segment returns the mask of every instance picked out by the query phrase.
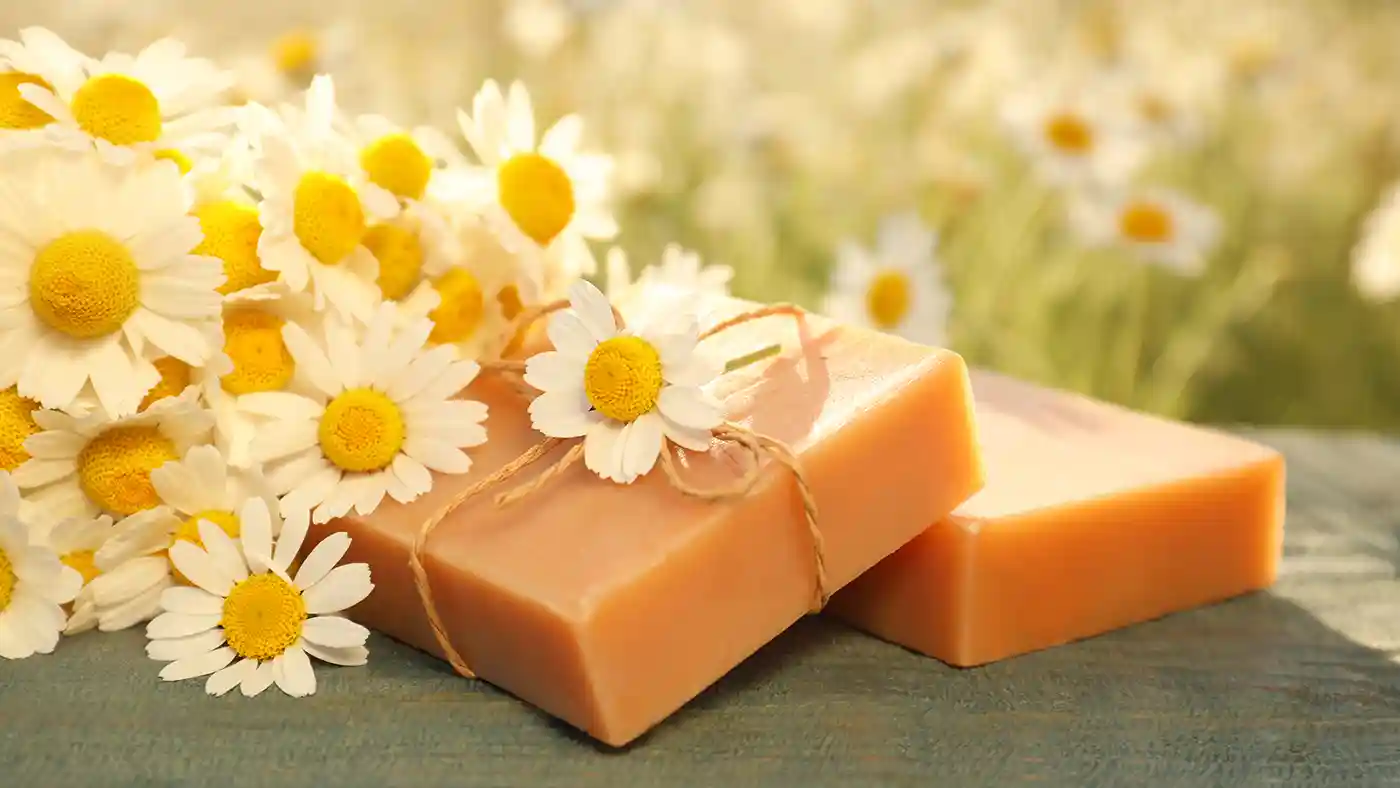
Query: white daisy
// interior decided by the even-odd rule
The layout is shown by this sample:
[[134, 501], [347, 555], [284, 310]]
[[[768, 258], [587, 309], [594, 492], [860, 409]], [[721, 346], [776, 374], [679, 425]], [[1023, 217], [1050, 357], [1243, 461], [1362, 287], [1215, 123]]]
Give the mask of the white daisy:
[[696, 312], [707, 296], [729, 296], [729, 283], [735, 273], [731, 267], [719, 265], [705, 266], [699, 254], [685, 249], [676, 244], [668, 244], [663, 250], [660, 263], [646, 266], [634, 282], [627, 257], [620, 247], [611, 248], [606, 256], [607, 296], [629, 321], [650, 322], [649, 316], [670, 313]]
[[106, 411], [116, 417], [133, 413], [160, 376], [147, 358], [168, 354], [191, 366], [203, 366], [215, 351], [223, 270], [217, 259], [193, 254], [203, 239], [198, 220], [186, 214], [186, 195], [177, 172], [166, 167], [119, 169], [93, 159], [51, 153], [0, 179], [0, 348], [0, 387], [18, 384], [20, 393], [52, 409], [68, 408], [87, 388]]
[[0, 39], [0, 153], [44, 144], [47, 136], [44, 128], [53, 122], [54, 118], [22, 96], [18, 87], [25, 84], [72, 92], [85, 80], [84, 66], [88, 58], [65, 43], [56, 35], [44, 28], [31, 27], [20, 30], [18, 41]]
[[76, 151], [95, 148], [105, 160], [124, 165], [161, 150], [216, 151], [222, 147], [226, 131], [235, 120], [231, 108], [221, 104], [221, 96], [233, 85], [233, 76], [203, 58], [187, 58], [185, 44], [168, 37], [151, 44], [134, 56], [111, 52], [100, 60], [88, 58], [84, 64], [85, 80], [77, 86], [26, 84], [18, 88], [26, 100], [55, 119], [44, 129], [49, 140]]
[[64, 634], [75, 634], [92, 629], [98, 622], [98, 614], [91, 587], [92, 582], [102, 574], [96, 560], [96, 554], [114, 533], [113, 519], [104, 515], [96, 518], [74, 518], [58, 523], [38, 540], [54, 553], [64, 565], [76, 571], [81, 577], [82, 587], [75, 596]]
[[273, 684], [292, 697], [313, 695], [317, 683], [308, 655], [332, 664], [355, 666], [366, 664], [368, 629], [338, 614], [365, 599], [373, 590], [368, 563], [338, 565], [352, 540], [343, 532], [331, 534], [314, 547], [294, 575], [291, 568], [307, 533], [288, 521], [274, 543], [273, 532], [277, 518], [262, 499], [249, 500], [241, 509], [242, 532], [238, 542], [207, 521], [199, 525], [204, 547], [179, 541], [170, 549], [171, 561], [196, 587], [172, 587], [161, 594], [163, 613], [148, 624], [148, 657], [169, 663], [159, 672], [162, 680], [175, 681], [208, 675], [206, 692], [220, 696], [238, 685], [245, 696], [254, 696]]
[[281, 513], [291, 519], [303, 519], [309, 512], [319, 524], [354, 510], [363, 515], [371, 513], [387, 494], [399, 502], [410, 502], [432, 487], [431, 471], [452, 474], [466, 473], [472, 463], [462, 449], [484, 443], [486, 406], [478, 402], [454, 398], [474, 379], [480, 367], [473, 360], [458, 360], [452, 347], [424, 348], [433, 326], [426, 319], [396, 331], [396, 307], [386, 302], [361, 332], [333, 320], [325, 323], [322, 341], [294, 323], [283, 328], [284, 339], [298, 367], [317, 390], [315, 398], [280, 392], [244, 396], [244, 406], [273, 419], [254, 439], [251, 450], [254, 461], [267, 463], [266, 472], [275, 491], [282, 495]]
[[580, 117], [571, 114], [559, 120], [537, 140], [532, 105], [524, 85], [513, 83], [506, 99], [494, 81], [487, 81], [474, 99], [472, 114], [458, 113], [461, 130], [481, 165], [466, 170], [455, 184], [444, 179], [444, 193], [463, 199], [486, 216], [508, 249], [522, 255], [548, 291], [563, 290], [563, 284], [596, 272], [596, 261], [586, 239], [608, 240], [617, 234], [617, 223], [606, 205], [613, 161], [605, 155], [578, 153], [583, 126]]
[[570, 288], [570, 308], [553, 315], [546, 330], [555, 350], [537, 354], [527, 361], [525, 381], [542, 392], [529, 406], [533, 427], [544, 435], [561, 438], [585, 438], [585, 465], [603, 478], [629, 484], [653, 468], [667, 439], [694, 452], [708, 450], [713, 429], [723, 422], [723, 409], [702, 387], [718, 374], [721, 368], [697, 349], [697, 325], [691, 315], [673, 316], [675, 331], [619, 329], [608, 301], [595, 287], [581, 279]]
[[933, 346], [945, 345], [948, 316], [952, 297], [942, 282], [941, 267], [936, 255], [937, 235], [926, 228], [916, 214], [908, 213], [887, 218], [882, 222], [874, 250], [869, 250], [850, 240], [840, 245], [823, 311], [834, 319], [898, 335], [915, 342]]
[[362, 173], [354, 147], [336, 130], [335, 90], [329, 77], [318, 76], [307, 91], [304, 113], [275, 122], [265, 113], [244, 115], [256, 153], [252, 185], [263, 198], [258, 209], [263, 230], [257, 249], [264, 269], [279, 273], [279, 280], [294, 292], [310, 291], [318, 311], [329, 307], [346, 319], [367, 320], [381, 297], [375, 282], [379, 266], [364, 241], [371, 224], [396, 216], [399, 206], [393, 195], [368, 181]]
[[1043, 178], [1056, 184], [1122, 183], [1135, 173], [1145, 160], [1146, 148], [1141, 134], [1136, 132], [1131, 120], [1114, 112], [1114, 104], [1107, 96], [1064, 89], [1038, 87], [1008, 98], [1003, 107], [1003, 116], [1014, 141], [1031, 160]]
[[1195, 275], [1203, 271], [1208, 256], [1220, 236], [1220, 221], [1214, 211], [1178, 193], [1161, 189], [1078, 196], [1071, 206], [1070, 220], [1087, 243], [1098, 246], [1116, 245], [1129, 248], [1147, 261], [1168, 267], [1182, 274]]
[[74, 517], [94, 517], [103, 513], [123, 517], [158, 506], [161, 502], [151, 482], [150, 472], [167, 462], [180, 458], [190, 446], [204, 442], [212, 425], [212, 416], [199, 405], [198, 392], [192, 387], [180, 395], [160, 400], [141, 413], [113, 420], [100, 410], [81, 418], [57, 411], [36, 411], [33, 417], [42, 430], [23, 443], [31, 457], [13, 473], [16, 483], [27, 492], [24, 503], [33, 523], [51, 523]]
[[84, 581], [77, 571], [61, 563], [52, 550], [30, 544], [28, 530], [19, 517], [20, 494], [9, 474], [0, 473], [0, 658], [21, 659], [40, 653], [52, 653], [68, 620], [61, 606], [72, 601]]
[[1400, 185], [1394, 185], [1365, 221], [1360, 241], [1353, 251], [1351, 265], [1351, 279], [1360, 294], [1372, 301], [1388, 301], [1400, 294]]
[[199, 522], [211, 523], [231, 537], [238, 538], [242, 526], [236, 513], [244, 501], [258, 497], [273, 508], [277, 500], [259, 472], [232, 470], [220, 452], [210, 445], [194, 446], [178, 461], [168, 462], [150, 473], [151, 484], [163, 505], [137, 513], [119, 523], [109, 540], [93, 556], [100, 574], [88, 587], [98, 628], [104, 631], [116, 631], [150, 619], [158, 613], [160, 592], [174, 585], [188, 585], [188, 579], [173, 568], [167, 551], [179, 540], [202, 546]]

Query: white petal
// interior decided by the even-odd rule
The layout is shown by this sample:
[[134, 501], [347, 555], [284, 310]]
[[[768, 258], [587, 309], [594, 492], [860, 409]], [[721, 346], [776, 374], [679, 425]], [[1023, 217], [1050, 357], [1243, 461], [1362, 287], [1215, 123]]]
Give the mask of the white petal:
[[691, 387], [672, 385], [662, 389], [658, 401], [658, 407], [662, 415], [675, 424], [697, 430], [706, 430], [713, 429], [722, 423], [724, 414], [721, 404], [700, 389]]
[[177, 681], [211, 674], [227, 666], [238, 655], [230, 648], [224, 647], [206, 653], [172, 662], [160, 671], [160, 678], [166, 681]]
[[309, 527], [309, 521], [303, 518], [289, 518], [284, 521], [282, 530], [278, 537], [272, 558], [275, 566], [285, 572], [296, 557], [302, 546]]
[[273, 548], [271, 518], [267, 503], [260, 498], [253, 498], [244, 504], [240, 513], [240, 537], [244, 554], [250, 565], [250, 571], [260, 572], [266, 568], [261, 566], [253, 567], [253, 556], [264, 557], [271, 557]]
[[211, 593], [221, 596], [227, 596], [235, 581], [204, 551], [188, 541], [178, 540], [169, 548], [169, 555], [172, 565], [194, 584]]
[[624, 429], [619, 441], [621, 445], [623, 479], [629, 482], [651, 471], [655, 464], [663, 447], [663, 426], [660, 415], [653, 412], [639, 417]]
[[18, 620], [18, 615], [12, 611], [0, 612], [0, 657], [8, 659], [23, 659], [33, 655], [35, 651], [32, 637], [27, 627], [21, 626]]
[[99, 608], [98, 630], [105, 632], [120, 631], [152, 618], [160, 613], [159, 596], [171, 581], [167, 578], [155, 586], [111, 608]]
[[200, 520], [198, 524], [199, 535], [212, 562], [226, 575], [236, 583], [248, 577], [248, 568], [240, 552], [238, 545], [218, 526], [206, 520]]
[[146, 646], [147, 656], [156, 661], [170, 662], [202, 654], [216, 649], [225, 643], [225, 633], [217, 628], [184, 637], [152, 640]]
[[570, 303], [575, 313], [596, 342], [601, 342], [613, 337], [617, 331], [616, 321], [607, 298], [594, 286], [583, 279], [572, 285], [569, 290]]
[[276, 670], [272, 661], [257, 663], [256, 670], [246, 676], [240, 686], [241, 693], [246, 697], [253, 697], [259, 694], [273, 684], [276, 676]]
[[302, 327], [294, 323], [287, 323], [283, 328], [284, 343], [296, 362], [298, 372], [323, 393], [333, 397], [341, 391], [340, 379], [326, 356]]
[[359, 624], [339, 616], [328, 615], [313, 617], [304, 622], [303, 637], [309, 642], [329, 648], [346, 648], [364, 645], [369, 635], [369, 630]]
[[215, 696], [222, 696], [241, 684], [256, 672], [258, 661], [246, 658], [235, 662], [231, 665], [211, 675], [206, 683], [206, 693]]
[[578, 356], [556, 351], [544, 351], [527, 359], [524, 379], [527, 384], [543, 392], [583, 390], [584, 378], [586, 356]]
[[375, 586], [371, 583], [369, 565], [361, 562], [339, 566], [330, 571], [322, 581], [305, 590], [303, 596], [307, 613], [311, 615], [340, 612], [357, 604], [369, 595]]
[[579, 358], [587, 358], [599, 341], [595, 339], [579, 317], [571, 312], [565, 311], [556, 314], [550, 319], [546, 330], [548, 338], [557, 351]]
[[209, 614], [195, 615], [167, 612], [159, 615], [147, 625], [146, 631], [149, 638], [156, 639], [181, 638], [196, 634], [218, 627], [221, 614]]
[[275, 681], [280, 689], [291, 697], [304, 697], [315, 693], [316, 687], [316, 679], [309, 659], [302, 648], [295, 645], [273, 660]]
[[160, 599], [161, 607], [166, 611], [190, 615], [211, 615], [221, 613], [224, 599], [198, 588], [183, 586], [176, 586], [163, 590]]
[[303, 649], [311, 656], [331, 664], [346, 666], [358, 666], [366, 664], [369, 652], [365, 646], [357, 646], [340, 649], [327, 648], [304, 640], [302, 644]]
[[604, 479], [621, 480], [621, 447], [618, 440], [621, 434], [621, 427], [618, 423], [607, 420], [600, 420], [590, 428], [585, 438], [585, 447], [584, 458], [586, 467]]
[[403, 448], [404, 453], [433, 471], [445, 474], [462, 474], [470, 471], [471, 459], [458, 448], [446, 444], [430, 436], [426, 437], [414, 436], [406, 441]]
[[295, 585], [300, 589], [304, 590], [320, 582], [343, 557], [351, 544], [350, 536], [343, 532], [337, 532], [326, 537], [312, 549], [295, 575]]
[[528, 409], [533, 427], [544, 435], [562, 438], [570, 438], [583, 436], [603, 417], [592, 409], [582, 389], [569, 390], [545, 392], [533, 400]]
[[666, 437], [680, 447], [697, 452], [705, 452], [709, 450], [713, 442], [713, 430], [701, 430], [684, 427], [666, 419], [663, 412], [662, 417]]

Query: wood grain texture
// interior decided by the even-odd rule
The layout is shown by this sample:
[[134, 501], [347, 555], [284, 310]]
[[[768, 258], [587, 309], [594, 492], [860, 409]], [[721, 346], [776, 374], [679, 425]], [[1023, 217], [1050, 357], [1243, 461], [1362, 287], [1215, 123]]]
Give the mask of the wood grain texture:
[[1400, 484], [1400, 443], [1381, 438], [1255, 433], [1288, 453], [1290, 502], [1284, 576], [1275, 590], [979, 669], [958, 671], [818, 618], [802, 622], [625, 752], [608, 750], [489, 686], [456, 678], [443, 663], [376, 636], [369, 667], [361, 669], [318, 668], [319, 693], [293, 701], [271, 691], [256, 699], [206, 697], [199, 681], [162, 685], [144, 654], [141, 632], [75, 637], [50, 657], [0, 664], [0, 784], [8, 786], [505, 786], [637, 788], [696, 785], [758, 786], [1123, 785], [1319, 786], [1400, 784]]

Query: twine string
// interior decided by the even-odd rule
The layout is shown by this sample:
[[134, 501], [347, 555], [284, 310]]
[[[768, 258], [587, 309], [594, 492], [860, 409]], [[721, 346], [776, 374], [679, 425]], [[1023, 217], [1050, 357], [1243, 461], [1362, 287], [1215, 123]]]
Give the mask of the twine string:
[[[812, 547], [815, 585], [811, 611], [818, 612], [830, 601], [824, 539], [817, 525], [817, 505], [809, 483], [794, 451], [781, 441], [728, 421], [712, 431], [714, 438], [742, 447], [749, 460], [741, 476], [729, 484], [710, 488], [697, 487], [683, 479], [672, 451], [664, 444], [658, 461], [669, 483], [682, 494], [706, 501], [726, 500], [750, 494], [762, 476], [762, 460], [766, 456], [784, 466], [795, 481]], [[453, 496], [424, 521], [414, 539], [409, 561], [418, 595], [434, 637], [449, 664], [463, 677], [472, 678], [476, 676], [450, 639], [436, 605], [424, 561], [427, 540], [438, 526], [468, 501], [507, 483], [560, 445], [563, 439], [546, 438], [495, 472]], [[583, 459], [584, 443], [580, 441], [532, 480], [497, 493], [494, 504], [504, 508], [536, 494]], [[503, 334], [497, 346], [508, 349], [521, 341], [531, 325], [552, 313], [570, 306], [566, 299], [524, 310]], [[697, 335], [697, 342], [742, 324], [769, 316], [788, 315], [800, 319], [805, 313], [799, 308], [785, 303], [752, 310], [723, 321]], [[482, 371], [493, 373], [528, 400], [536, 391], [524, 381], [525, 362], [497, 358], [481, 362]], [[625, 323], [615, 306], [611, 309], [619, 328]]]

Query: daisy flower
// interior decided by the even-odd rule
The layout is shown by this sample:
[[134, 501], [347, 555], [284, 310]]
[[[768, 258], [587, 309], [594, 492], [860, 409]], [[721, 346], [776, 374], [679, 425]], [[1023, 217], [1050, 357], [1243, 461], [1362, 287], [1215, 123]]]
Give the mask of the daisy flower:
[[302, 546], [307, 531], [288, 522], [273, 541], [278, 519], [264, 501], [253, 498], [240, 509], [241, 534], [237, 542], [207, 520], [199, 524], [203, 547], [180, 541], [170, 548], [171, 561], [195, 586], [169, 588], [161, 594], [162, 613], [147, 625], [148, 657], [169, 663], [160, 672], [161, 679], [173, 682], [207, 675], [206, 692], [220, 696], [238, 685], [245, 696], [253, 696], [275, 683], [287, 696], [300, 697], [314, 694], [317, 682], [308, 656], [336, 665], [357, 666], [366, 663], [368, 630], [338, 614], [365, 599], [373, 590], [368, 563], [338, 564], [352, 540], [343, 532], [331, 534], [314, 547], [294, 575], [291, 566]]
[[1140, 134], [1134, 133], [1132, 124], [1112, 111], [1113, 103], [1104, 97], [1059, 90], [1035, 89], [1009, 98], [1003, 108], [1003, 118], [1015, 142], [1032, 161], [1039, 172], [1048, 182], [1064, 185], [1092, 183], [1121, 183], [1135, 173], [1145, 159], [1146, 150]]
[[735, 273], [731, 267], [719, 265], [705, 266], [699, 254], [685, 249], [676, 244], [669, 244], [664, 248], [659, 264], [646, 266], [634, 282], [626, 253], [619, 247], [610, 248], [606, 258], [607, 297], [625, 316], [647, 322], [647, 314], [658, 315], [674, 311], [693, 312], [700, 306], [704, 296], [729, 296], [729, 283]]
[[219, 259], [226, 279], [218, 288], [218, 292], [225, 295], [276, 281], [278, 273], [263, 267], [258, 249], [262, 231], [257, 202], [244, 185], [251, 180], [253, 152], [250, 139], [241, 136], [233, 138], [221, 155], [201, 158], [183, 178], [190, 197], [193, 215], [198, 219], [204, 237], [194, 253]]
[[524, 381], [543, 392], [529, 407], [533, 427], [544, 435], [561, 438], [585, 438], [585, 465], [603, 478], [627, 484], [653, 469], [666, 440], [693, 451], [708, 450], [712, 430], [723, 422], [723, 408], [701, 388], [719, 373], [721, 368], [697, 350], [698, 332], [693, 316], [683, 316], [676, 331], [619, 329], [607, 299], [592, 285], [581, 279], [570, 288], [570, 308], [553, 315], [546, 330], [555, 349], [529, 358]]
[[0, 658], [21, 659], [40, 653], [52, 653], [68, 620], [61, 606], [72, 601], [84, 581], [77, 571], [61, 563], [52, 550], [30, 544], [28, 530], [19, 517], [20, 494], [9, 474], [0, 473]]
[[909, 213], [887, 218], [882, 222], [874, 249], [867, 249], [852, 241], [843, 242], [838, 249], [830, 290], [822, 310], [834, 319], [894, 334], [922, 344], [936, 346], [944, 344], [951, 296], [941, 280], [941, 267], [936, 256], [937, 235], [925, 227], [917, 215]]
[[92, 629], [98, 622], [98, 614], [90, 584], [101, 575], [95, 556], [114, 532], [112, 518], [104, 515], [96, 518], [74, 518], [59, 523], [39, 540], [58, 557], [61, 563], [77, 572], [81, 578], [81, 587], [72, 602], [72, 610], [65, 629], [65, 634], [75, 634]]
[[20, 86], [30, 84], [45, 89], [60, 89], [71, 92], [81, 85], [85, 78], [84, 65], [88, 58], [72, 48], [47, 29], [32, 27], [19, 30], [19, 41], [0, 39], [0, 152], [42, 144], [47, 136], [43, 129], [55, 119], [21, 95]]
[[19, 86], [20, 95], [55, 120], [44, 128], [50, 141], [75, 151], [96, 148], [101, 156], [112, 163], [126, 165], [145, 155], [164, 150], [193, 151], [218, 151], [225, 140], [224, 132], [235, 120], [230, 108], [221, 104], [221, 97], [233, 84], [233, 76], [205, 59], [187, 57], [184, 43], [168, 38], [156, 41], [134, 56], [111, 52], [100, 60], [87, 58], [83, 64], [85, 78], [79, 85], [30, 83]]
[[473, 360], [458, 360], [450, 347], [424, 348], [432, 327], [426, 319], [396, 330], [396, 308], [385, 302], [362, 332], [333, 320], [326, 323], [320, 340], [295, 323], [283, 328], [284, 339], [294, 361], [317, 391], [313, 398], [281, 392], [245, 396], [245, 406], [272, 419], [254, 439], [251, 451], [254, 462], [263, 462], [274, 490], [282, 496], [282, 516], [302, 520], [309, 512], [319, 524], [347, 514], [353, 509], [364, 516], [372, 512], [386, 495], [406, 503], [431, 489], [432, 472], [464, 474], [472, 462], [462, 450], [485, 442], [485, 404], [455, 397], [474, 379], [480, 367]]
[[168, 354], [191, 366], [203, 366], [214, 353], [221, 297], [216, 290], [225, 280], [218, 260], [193, 253], [202, 240], [198, 219], [188, 215], [178, 172], [166, 167], [119, 169], [90, 158], [50, 153], [0, 179], [0, 318], [0, 386], [18, 385], [19, 392], [51, 409], [65, 409], [88, 390], [109, 414], [118, 417], [133, 413], [160, 375], [147, 358]]
[[486, 216], [508, 249], [524, 256], [548, 289], [596, 272], [596, 261], [586, 239], [608, 240], [617, 234], [617, 223], [606, 205], [613, 162], [608, 156], [578, 152], [583, 126], [580, 117], [571, 114], [559, 120], [537, 142], [531, 101], [523, 84], [513, 83], [506, 98], [495, 81], [487, 81], [474, 98], [472, 115], [458, 112], [460, 129], [481, 164], [465, 170], [457, 183], [447, 186], [446, 192], [460, 197]]
[[1351, 265], [1351, 279], [1360, 294], [1372, 301], [1387, 301], [1400, 295], [1400, 186], [1392, 186], [1388, 194], [1365, 220], [1360, 241], [1353, 251]]
[[43, 430], [28, 438], [23, 445], [31, 457], [14, 472], [15, 482], [26, 491], [25, 503], [33, 523], [50, 523], [73, 517], [93, 517], [105, 513], [120, 518], [157, 506], [161, 503], [151, 481], [151, 471], [182, 456], [189, 447], [206, 440], [213, 418], [199, 404], [197, 391], [192, 388], [177, 396], [160, 400], [141, 413], [113, 420], [100, 410], [80, 418], [58, 411], [36, 410], [33, 418]]
[[1176, 192], [1159, 189], [1098, 195], [1080, 195], [1072, 205], [1070, 213], [1071, 222], [1089, 244], [1097, 246], [1117, 245], [1128, 248], [1146, 260], [1188, 275], [1198, 274], [1204, 269], [1206, 258], [1218, 239], [1220, 232], [1220, 220], [1213, 211]]
[[280, 281], [294, 292], [311, 292], [318, 312], [329, 307], [345, 319], [368, 320], [381, 296], [375, 284], [379, 265], [364, 241], [373, 223], [394, 217], [399, 207], [393, 195], [368, 181], [363, 175], [353, 146], [337, 131], [334, 86], [329, 76], [318, 76], [307, 91], [305, 113], [273, 122], [266, 113], [245, 115], [256, 152], [252, 185], [263, 198], [258, 208], [262, 231], [257, 250], [264, 268], [278, 273]]
[[150, 619], [158, 614], [160, 593], [173, 585], [189, 585], [188, 579], [172, 566], [168, 551], [179, 540], [203, 546], [199, 523], [208, 522], [233, 538], [240, 536], [241, 522], [236, 513], [243, 502], [257, 497], [273, 508], [277, 500], [259, 472], [233, 470], [214, 446], [193, 446], [181, 460], [166, 463], [150, 473], [151, 484], [163, 505], [134, 514], [118, 524], [109, 541], [94, 554], [94, 562], [101, 574], [89, 585], [97, 626], [104, 631], [116, 631]]

